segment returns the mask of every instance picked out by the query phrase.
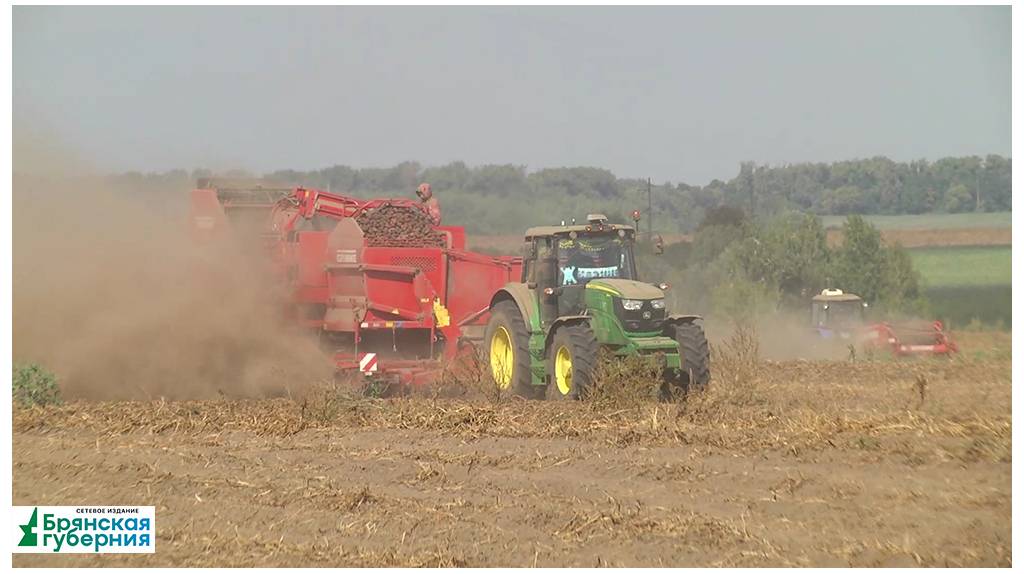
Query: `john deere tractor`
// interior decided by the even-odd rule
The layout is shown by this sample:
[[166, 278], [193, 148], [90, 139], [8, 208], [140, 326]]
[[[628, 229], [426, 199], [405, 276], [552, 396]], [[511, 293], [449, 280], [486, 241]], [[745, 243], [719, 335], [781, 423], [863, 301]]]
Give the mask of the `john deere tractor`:
[[667, 314], [664, 295], [665, 283], [658, 286], [638, 281], [634, 256], [635, 230], [629, 225], [611, 224], [603, 215], [590, 215], [586, 224], [529, 228], [525, 237], [522, 281], [508, 284], [493, 296], [483, 347], [492, 378], [499, 387], [528, 398], [571, 399], [583, 398], [591, 387], [600, 349], [607, 349], [613, 357], [643, 355], [659, 362], [663, 370], [662, 396], [671, 396], [673, 389], [690, 390], [704, 388], [710, 380], [708, 344], [698, 316]]

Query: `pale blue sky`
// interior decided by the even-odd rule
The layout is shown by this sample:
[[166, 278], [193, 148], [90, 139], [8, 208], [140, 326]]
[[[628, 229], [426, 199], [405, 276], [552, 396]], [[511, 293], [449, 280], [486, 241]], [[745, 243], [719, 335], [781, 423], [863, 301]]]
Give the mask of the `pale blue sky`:
[[460, 159], [470, 164], [513, 163], [538, 167], [581, 165], [605, 167], [620, 175], [696, 183], [733, 177], [741, 160], [769, 163], [834, 160], [883, 155], [900, 160], [986, 153], [1010, 154], [1010, 9], [1006, 7], [916, 7], [406, 8], [239, 8], [23, 7], [14, 7], [14, 109], [16, 130], [43, 129], [58, 136], [96, 165], [109, 170], [190, 168], [307, 169], [331, 165], [382, 166], [412, 159], [430, 166]]

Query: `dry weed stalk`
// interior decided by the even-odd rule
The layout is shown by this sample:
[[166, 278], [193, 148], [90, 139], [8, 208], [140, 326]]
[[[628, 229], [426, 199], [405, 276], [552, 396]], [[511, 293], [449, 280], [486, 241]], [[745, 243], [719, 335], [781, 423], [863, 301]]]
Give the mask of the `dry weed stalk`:
[[587, 405], [594, 411], [603, 411], [626, 408], [637, 409], [649, 405], [658, 398], [664, 383], [658, 358], [641, 356], [615, 357], [603, 350], [598, 358], [598, 365], [593, 377], [590, 389], [586, 396]]

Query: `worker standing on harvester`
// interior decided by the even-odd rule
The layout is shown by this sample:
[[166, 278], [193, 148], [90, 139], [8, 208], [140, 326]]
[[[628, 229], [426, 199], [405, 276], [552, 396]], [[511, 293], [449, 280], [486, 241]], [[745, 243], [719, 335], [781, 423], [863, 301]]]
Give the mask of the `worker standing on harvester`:
[[416, 193], [423, 203], [430, 218], [434, 225], [440, 225], [441, 219], [441, 214], [438, 200], [433, 196], [430, 184], [426, 183], [421, 183], [417, 188]]

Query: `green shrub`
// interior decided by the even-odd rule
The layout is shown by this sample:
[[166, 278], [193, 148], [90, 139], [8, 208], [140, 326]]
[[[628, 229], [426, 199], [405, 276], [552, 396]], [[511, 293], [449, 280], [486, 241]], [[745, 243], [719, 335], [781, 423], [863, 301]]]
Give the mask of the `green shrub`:
[[62, 400], [55, 375], [37, 364], [32, 363], [25, 365], [16, 365], [13, 370], [13, 398], [16, 403], [22, 406], [42, 406], [54, 404], [61, 404]]

